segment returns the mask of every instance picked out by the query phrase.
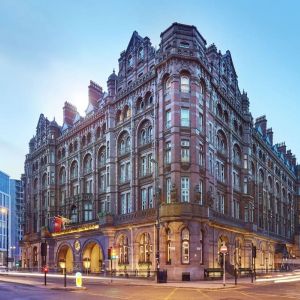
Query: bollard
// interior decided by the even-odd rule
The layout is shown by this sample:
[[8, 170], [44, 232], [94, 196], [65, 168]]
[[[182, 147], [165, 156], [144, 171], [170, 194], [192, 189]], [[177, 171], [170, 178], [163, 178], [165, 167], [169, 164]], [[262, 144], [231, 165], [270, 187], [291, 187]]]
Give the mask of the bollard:
[[82, 286], [82, 276], [81, 272], [76, 272], [75, 276], [76, 278], [76, 287], [77, 287], [81, 288]]
[[237, 275], [237, 270], [235, 267], [234, 271], [235, 283], [236, 286], [237, 284], [237, 277], [238, 273]]

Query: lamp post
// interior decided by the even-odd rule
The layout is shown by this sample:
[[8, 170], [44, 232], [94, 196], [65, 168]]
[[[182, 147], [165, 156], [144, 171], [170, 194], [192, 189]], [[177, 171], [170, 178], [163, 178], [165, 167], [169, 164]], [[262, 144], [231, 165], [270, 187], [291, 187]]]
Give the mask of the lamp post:
[[83, 263], [84, 267], [86, 270], [86, 275], [88, 275], [88, 271], [90, 267], [91, 263], [90, 258], [87, 257], [83, 259]]
[[227, 252], [227, 250], [228, 250], [226, 245], [224, 241], [221, 246], [220, 251], [223, 255], [223, 285], [225, 288], [225, 256]]
[[8, 271], [8, 262], [9, 258], [8, 260], [9, 252], [9, 228], [8, 230], [9, 224], [9, 215], [8, 208], [4, 207], [1, 207], [0, 212], [1, 210], [1, 213], [6, 215], [6, 228], [7, 232], [6, 241], [6, 253], [7, 251], [6, 259], [6, 263], [7, 273]]
[[64, 279], [64, 287], [66, 287], [66, 260], [64, 259], [60, 259], [59, 264], [61, 269], [63, 269]]
[[160, 259], [159, 240], [159, 232], [160, 228], [159, 219], [159, 186], [158, 163], [156, 160], [152, 159], [151, 158], [151, 162], [155, 164], [155, 190], [156, 206], [156, 210], [157, 214], [156, 219], [156, 267], [157, 283], [159, 283], [160, 282], [159, 277], [160, 263]]

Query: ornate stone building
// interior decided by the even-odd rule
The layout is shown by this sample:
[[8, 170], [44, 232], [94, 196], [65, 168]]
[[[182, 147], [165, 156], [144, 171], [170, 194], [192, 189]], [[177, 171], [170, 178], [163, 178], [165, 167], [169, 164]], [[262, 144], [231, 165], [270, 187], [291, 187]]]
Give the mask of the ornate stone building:
[[[250, 112], [248, 94], [240, 91], [230, 51], [223, 54], [213, 45], [208, 46], [196, 27], [175, 23], [161, 33], [161, 41], [158, 51], [153, 48], [148, 37], [143, 38], [134, 32], [126, 50], [121, 53], [119, 60], [119, 72], [108, 77], [106, 93], [98, 84], [91, 81], [88, 89], [89, 101], [85, 116], [81, 117], [74, 106], [66, 102], [63, 110], [64, 118], [62, 127], [41, 115], [37, 127], [36, 134], [30, 141], [25, 163], [26, 183], [25, 191], [26, 211], [25, 237], [22, 242], [23, 268], [37, 268], [42, 266], [41, 242], [48, 242], [47, 262], [50, 268], [59, 270], [59, 260], [66, 260], [68, 273], [83, 269], [83, 260], [87, 258], [91, 261], [90, 272], [98, 273], [111, 267], [107, 258], [108, 247], [114, 247], [116, 254], [112, 266], [119, 274], [132, 271], [145, 276], [156, 269], [156, 254], [159, 241], [159, 268], [168, 270], [168, 279], [181, 279], [182, 272], [190, 272], [192, 280], [203, 278], [204, 268], [220, 268], [220, 246], [224, 241], [228, 247], [227, 264], [229, 273], [234, 267], [252, 268], [252, 247], [256, 247], [256, 269], [269, 269], [281, 266], [283, 257], [298, 255], [298, 201], [300, 169], [292, 152], [283, 144], [273, 144], [273, 130], [268, 128], [265, 115], [254, 121]], [[56, 216], [64, 216], [65, 227], [53, 233], [51, 226]]]

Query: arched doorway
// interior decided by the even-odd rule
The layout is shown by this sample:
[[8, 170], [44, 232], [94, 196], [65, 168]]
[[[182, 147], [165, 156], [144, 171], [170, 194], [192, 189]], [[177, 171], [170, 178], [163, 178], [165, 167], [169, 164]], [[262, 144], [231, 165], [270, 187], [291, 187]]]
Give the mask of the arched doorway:
[[73, 252], [70, 246], [68, 245], [63, 245], [59, 250], [57, 257], [57, 265], [60, 269], [60, 264], [58, 263], [62, 260], [65, 260], [66, 264], [66, 272], [68, 273], [72, 273], [73, 271]]
[[[102, 267], [103, 259], [104, 261], [102, 250], [98, 243], [94, 241], [90, 241], [92, 242], [88, 242], [86, 246], [84, 247], [82, 257], [82, 261], [86, 260], [84, 259], [89, 259], [90, 261], [90, 265], [89, 272], [94, 273], [100, 273]], [[84, 269], [84, 264], [83, 267]]]

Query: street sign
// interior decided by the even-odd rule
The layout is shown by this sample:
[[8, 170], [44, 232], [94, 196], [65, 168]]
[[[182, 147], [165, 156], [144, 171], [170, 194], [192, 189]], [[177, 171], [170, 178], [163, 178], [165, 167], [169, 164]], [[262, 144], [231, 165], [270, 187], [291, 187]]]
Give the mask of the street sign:
[[8, 262], [14, 262], [14, 258], [12, 257], [8, 257]]

